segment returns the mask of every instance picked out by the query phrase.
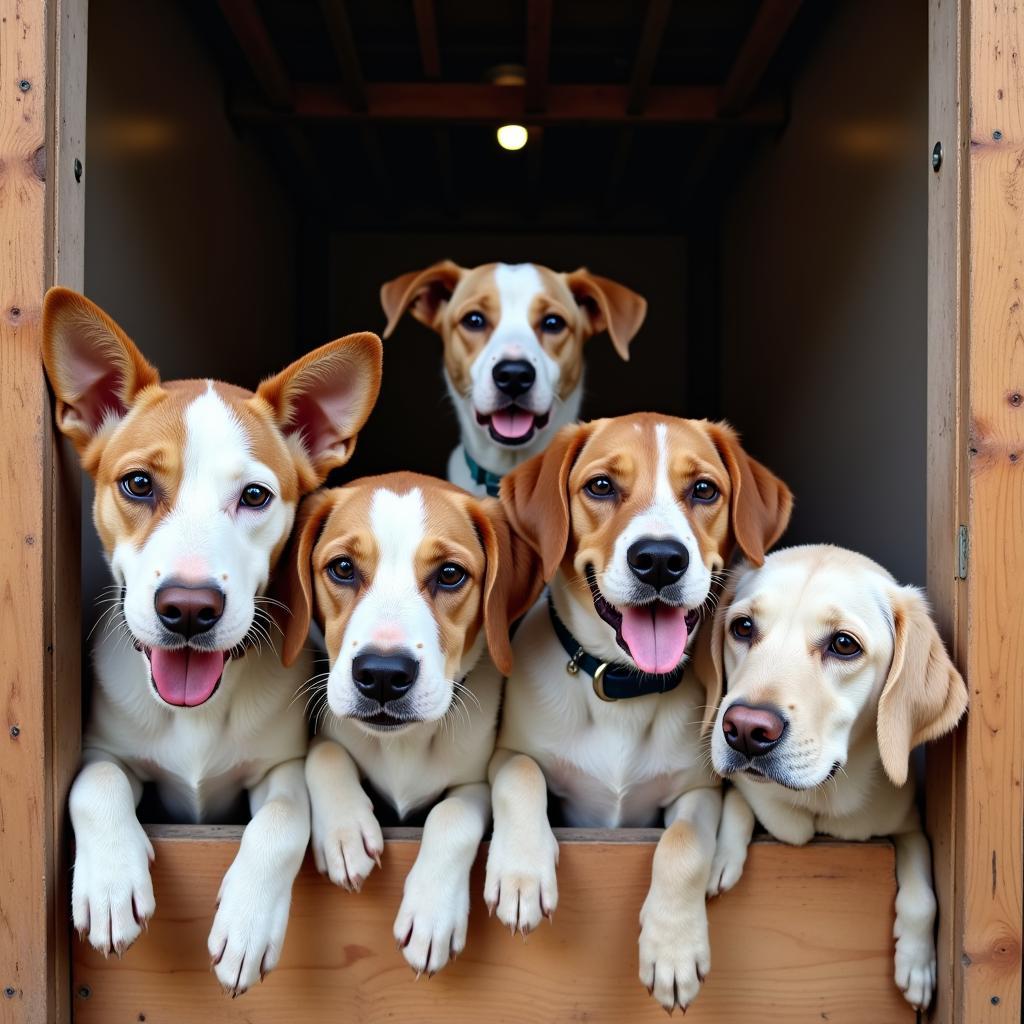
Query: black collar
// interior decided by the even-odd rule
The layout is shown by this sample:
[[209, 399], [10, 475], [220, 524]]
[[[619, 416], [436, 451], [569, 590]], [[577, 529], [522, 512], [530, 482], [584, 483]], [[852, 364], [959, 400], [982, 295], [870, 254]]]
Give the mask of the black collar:
[[465, 460], [473, 480], [476, 484], [484, 486], [488, 496], [495, 498], [499, 497], [499, 490], [502, 477], [480, 466], [470, 455], [464, 446], [463, 450]]
[[583, 649], [557, 614], [550, 591], [548, 592], [548, 604], [551, 622], [562, 647], [570, 657], [565, 670], [571, 675], [576, 675], [581, 668], [592, 677], [594, 690], [599, 699], [609, 702], [671, 691], [680, 683], [684, 670], [684, 663], [671, 672], [661, 675], [643, 673], [631, 666], [601, 661]]

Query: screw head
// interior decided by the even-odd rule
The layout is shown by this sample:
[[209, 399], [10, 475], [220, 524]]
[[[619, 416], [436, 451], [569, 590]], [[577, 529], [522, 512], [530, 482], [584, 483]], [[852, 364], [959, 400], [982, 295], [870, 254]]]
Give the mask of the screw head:
[[14, 987], [10, 986], [6, 986], [3, 991], [4, 997], [8, 999], [12, 999], [16, 996], [16, 991]]
[[73, 167], [76, 183], [81, 183], [83, 172], [83, 165], [81, 159], [75, 158]]
[[933, 172], [937, 173], [941, 167], [943, 159], [943, 148], [941, 142], [936, 142], [933, 148], [931, 158]]
[[993, 1006], [999, 1005], [1001, 1000], [999, 996], [992, 996], [990, 1001]]
[[28, 92], [31, 88], [31, 82], [26, 79], [21, 79], [18, 83], [19, 90], [23, 92]]
[[1003, 137], [1003, 133], [999, 130], [995, 130], [992, 134], [992, 138], [996, 141], [1000, 141]]
[[12, 725], [10, 728], [10, 734], [12, 738], [17, 738], [20, 734], [20, 727], [17, 725]]
[[87, 985], [81, 985], [79, 988], [77, 993], [80, 998], [85, 999], [90, 998], [91, 994], [91, 988]]

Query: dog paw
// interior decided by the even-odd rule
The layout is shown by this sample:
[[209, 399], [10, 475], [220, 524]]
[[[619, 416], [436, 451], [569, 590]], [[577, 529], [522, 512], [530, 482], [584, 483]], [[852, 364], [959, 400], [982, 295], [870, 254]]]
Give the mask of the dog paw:
[[691, 911], [672, 905], [675, 901], [655, 900], [652, 892], [646, 899], [640, 915], [641, 931], [639, 942], [640, 979], [653, 997], [671, 1014], [677, 1006], [685, 1011], [699, 993], [700, 987], [710, 968], [710, 951], [706, 912], [703, 904]]
[[[924, 935], [909, 929], [897, 935], [895, 958], [895, 983], [911, 1006], [922, 1011], [928, 1008], [935, 990], [937, 969], [935, 949], [930, 934]], [[897, 919], [897, 933], [900, 925]]]
[[312, 844], [315, 864], [318, 871], [326, 875], [335, 884], [350, 892], [358, 892], [375, 866], [379, 866], [384, 847], [381, 829], [367, 800], [366, 806], [347, 808], [332, 808], [329, 813], [320, 813], [314, 808], [312, 827]]
[[417, 860], [407, 877], [401, 906], [394, 923], [394, 937], [409, 966], [419, 975], [424, 972], [431, 977], [465, 948], [469, 914], [469, 878], [459, 871], [444, 875], [432, 870], [430, 864], [424, 868]]
[[81, 936], [106, 956], [113, 952], [120, 957], [138, 937], [155, 911], [155, 901], [149, 867], [154, 857], [153, 847], [140, 824], [133, 818], [116, 836], [105, 835], [101, 841], [78, 833], [72, 888], [72, 913], [74, 926]]
[[520, 830], [510, 839], [510, 829], [496, 827], [490, 846], [487, 862], [484, 895], [489, 911], [514, 932], [518, 931], [525, 935], [537, 927], [543, 918], [551, 918], [557, 906], [558, 896], [556, 870], [558, 859], [558, 846], [553, 833], [546, 821], [539, 823], [533, 835], [528, 834], [529, 830]]
[[241, 858], [236, 858], [223, 879], [218, 899], [218, 907], [208, 941], [208, 949], [213, 970], [224, 991], [233, 998], [244, 993], [277, 965], [284, 942], [291, 902], [291, 877], [282, 885], [279, 878], [268, 885], [260, 880]]
[[717, 847], [713, 859], [706, 892], [708, 897], [715, 897], [731, 889], [741, 878], [747, 856], [748, 846], [746, 842], [733, 844], [726, 843]]

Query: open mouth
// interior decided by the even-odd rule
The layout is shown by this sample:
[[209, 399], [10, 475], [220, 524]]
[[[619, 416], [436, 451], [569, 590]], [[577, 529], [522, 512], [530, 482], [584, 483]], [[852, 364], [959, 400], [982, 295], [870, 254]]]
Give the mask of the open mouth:
[[197, 707], [208, 701], [219, 687], [226, 664], [233, 657], [244, 653], [244, 649], [227, 651], [202, 651], [187, 646], [175, 649], [148, 648], [136, 643], [137, 649], [146, 656], [149, 662], [152, 683], [157, 693], [165, 703], [178, 707]]
[[684, 656], [688, 640], [699, 619], [699, 610], [670, 605], [658, 600], [642, 605], [626, 606], [620, 609], [612, 604], [600, 593], [593, 568], [588, 566], [587, 577], [595, 608], [599, 616], [615, 630], [616, 642], [644, 673], [661, 676], [676, 668]]
[[524, 409], [513, 403], [490, 414], [476, 412], [477, 423], [487, 428], [492, 439], [501, 444], [514, 446], [524, 444], [531, 440], [537, 430], [543, 429], [548, 423], [550, 418], [550, 411], [540, 414]]
[[356, 719], [363, 725], [368, 726], [377, 731], [392, 731], [413, 724], [410, 720], [396, 718], [386, 712], [382, 711], [368, 717], [360, 717]]

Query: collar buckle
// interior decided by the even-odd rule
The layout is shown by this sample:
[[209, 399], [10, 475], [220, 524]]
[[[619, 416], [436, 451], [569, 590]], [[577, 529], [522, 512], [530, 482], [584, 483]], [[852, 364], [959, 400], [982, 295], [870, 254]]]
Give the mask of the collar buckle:
[[592, 679], [593, 690], [598, 698], [604, 702], [613, 703], [617, 702], [617, 698], [607, 695], [604, 688], [604, 676], [608, 666], [608, 662], [603, 662], [595, 669]]

